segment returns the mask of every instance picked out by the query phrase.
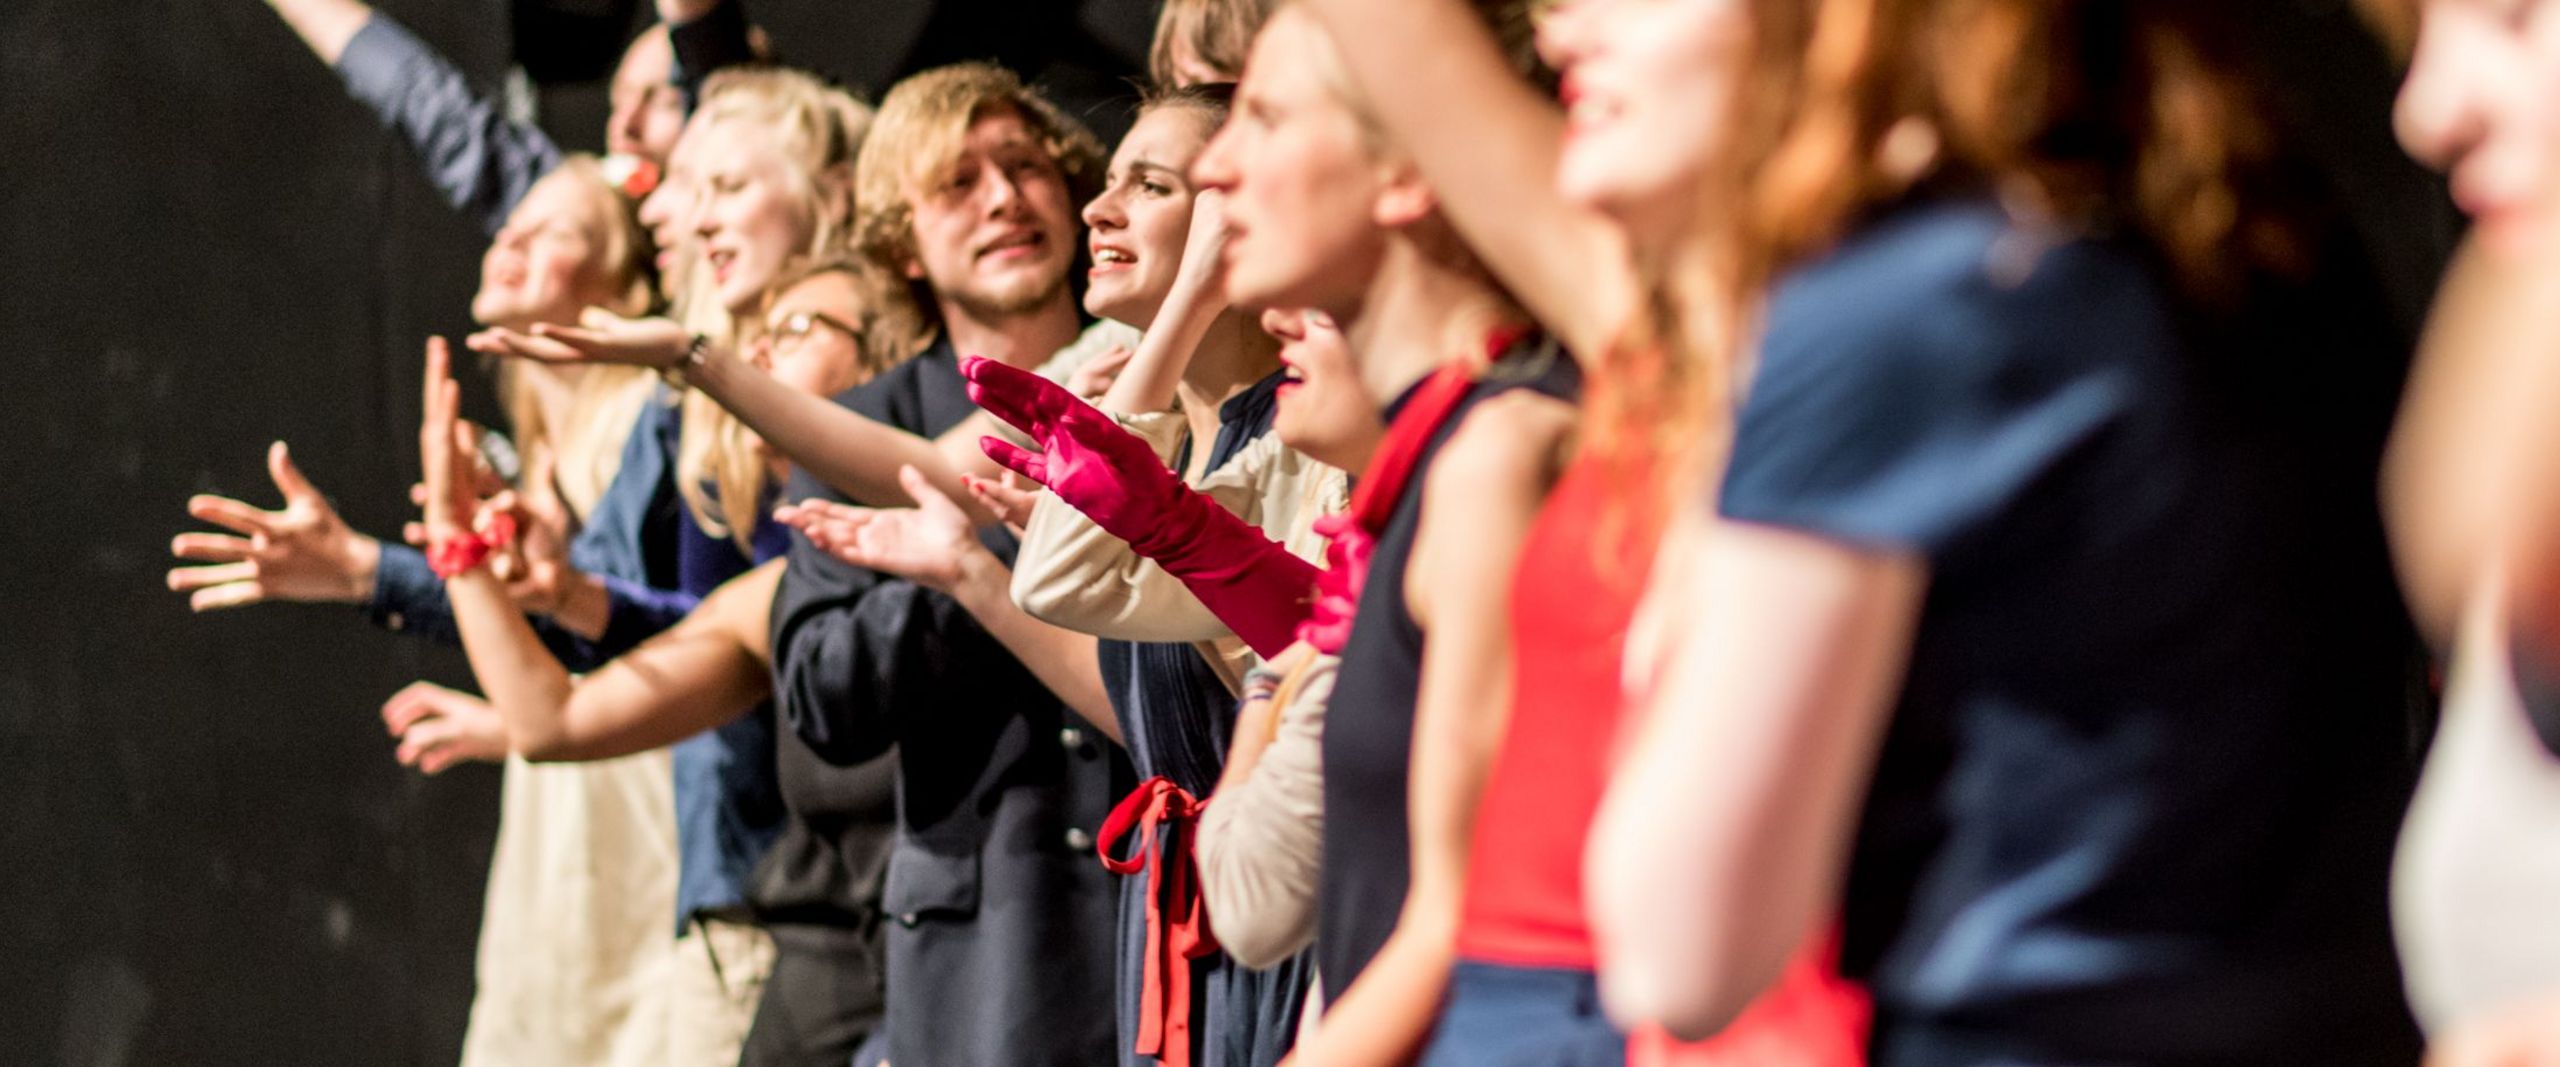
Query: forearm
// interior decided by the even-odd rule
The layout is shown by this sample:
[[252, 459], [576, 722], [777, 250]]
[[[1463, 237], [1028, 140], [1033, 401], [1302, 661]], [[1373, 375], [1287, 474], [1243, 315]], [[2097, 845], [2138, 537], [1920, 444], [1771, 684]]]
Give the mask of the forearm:
[[[1561, 110], [1513, 71], [1479, 16], [1458, 0], [1382, 3], [1371, 0], [1309, 0], [1306, 6], [1325, 24], [1355, 82], [1392, 139], [1414, 158], [1452, 222], [1493, 271], [1541, 323], [1579, 354], [1594, 356], [1613, 343], [1639, 305], [1637, 285], [1618, 228], [1595, 213], [1566, 202], [1553, 186], [1564, 130]], [[1431, 49], [1410, 48], [1411, 41], [1435, 41]]]
[[335, 66], [348, 43], [373, 15], [372, 7], [357, 0], [268, 0], [269, 4], [324, 64]]
[[750, 25], [739, 0], [658, 0], [656, 7], [661, 21], [667, 25], [675, 58], [675, 81], [684, 97], [688, 113], [698, 101], [701, 84], [711, 74], [726, 67], [755, 61]]
[[450, 205], [478, 220], [493, 235], [532, 184], [557, 165], [561, 153], [549, 136], [533, 126], [507, 119], [493, 101], [476, 94], [458, 69], [397, 23], [378, 16], [369, 19], [343, 45], [333, 65], [351, 97], [374, 111], [380, 121], [406, 141]]
[[1313, 1041], [1293, 1052], [1293, 1063], [1330, 1067], [1402, 1067], [1417, 1060], [1426, 1045], [1446, 995], [1450, 973], [1454, 967], [1455, 909], [1420, 909], [1409, 903], [1388, 941], [1337, 1002], [1327, 1006]]
[[1192, 264], [1185, 263], [1183, 272], [1164, 301], [1151, 327], [1145, 331], [1133, 355], [1095, 406], [1116, 415], [1168, 411], [1194, 354], [1226, 305], [1209, 278], [1192, 274]]
[[1010, 570], [988, 553], [972, 553], [963, 567], [964, 577], [949, 593], [973, 618], [1069, 707], [1116, 743], [1122, 740], [1118, 720], [1100, 676], [1096, 640], [1090, 635], [1067, 630], [1035, 619], [1014, 604], [1009, 592]]
[[[771, 691], [768, 667], [759, 652], [779, 565], [774, 563], [725, 584], [682, 622], [576, 681], [554, 704], [527, 704], [536, 734], [519, 743], [513, 715], [509, 717], [511, 748], [535, 761], [578, 761], [610, 758], [658, 748], [730, 721], [750, 710]], [[484, 675], [482, 682], [496, 700], [499, 691]]]
[[446, 589], [466, 656], [489, 701], [505, 723], [510, 750], [532, 757], [559, 749], [567, 735], [564, 710], [572, 688], [571, 678], [510, 601], [502, 584], [483, 568], [447, 580]]
[[979, 522], [989, 521], [933, 441], [864, 417], [829, 400], [790, 387], [726, 349], [715, 347], [690, 375], [689, 381], [804, 470], [866, 507], [903, 507], [915, 503], [898, 481], [900, 467], [912, 465]]

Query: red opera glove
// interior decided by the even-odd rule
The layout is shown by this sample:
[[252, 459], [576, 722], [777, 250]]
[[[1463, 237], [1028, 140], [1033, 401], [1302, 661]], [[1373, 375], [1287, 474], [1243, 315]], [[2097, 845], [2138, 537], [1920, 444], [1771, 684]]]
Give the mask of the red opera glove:
[[1058, 498], [1182, 582], [1215, 615], [1261, 656], [1274, 657], [1294, 642], [1296, 627], [1307, 617], [1318, 570], [1181, 481], [1143, 441], [1064, 388], [1038, 375], [972, 356], [960, 365], [972, 398], [981, 408], [1024, 431], [1039, 446], [1034, 452], [990, 436], [981, 442], [988, 456], [1000, 464], [1048, 487]]

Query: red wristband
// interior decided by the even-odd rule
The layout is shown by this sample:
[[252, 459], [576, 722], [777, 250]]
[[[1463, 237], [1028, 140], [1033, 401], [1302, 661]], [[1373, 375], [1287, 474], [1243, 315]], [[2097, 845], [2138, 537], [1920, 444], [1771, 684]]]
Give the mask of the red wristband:
[[487, 516], [487, 532], [467, 531], [437, 541], [428, 551], [427, 558], [431, 570], [437, 577], [448, 580], [481, 566], [494, 551], [513, 541], [516, 530], [515, 517], [509, 512], [497, 512]]

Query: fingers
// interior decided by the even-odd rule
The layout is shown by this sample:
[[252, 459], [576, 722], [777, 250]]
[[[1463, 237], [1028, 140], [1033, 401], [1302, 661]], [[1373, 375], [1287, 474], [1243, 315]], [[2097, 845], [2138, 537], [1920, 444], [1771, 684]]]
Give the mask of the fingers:
[[265, 597], [262, 585], [255, 581], [237, 581], [196, 590], [190, 597], [189, 604], [192, 611], [201, 613], [246, 606], [263, 602]]
[[963, 480], [971, 495], [985, 510], [1010, 527], [1020, 528], [1026, 521], [1036, 498], [1031, 491], [1018, 488], [1008, 483], [1019, 478], [1009, 470], [1003, 473], [1004, 482], [965, 475]]
[[981, 448], [989, 458], [1003, 467], [1044, 486], [1047, 482], [1044, 454], [1024, 449], [998, 437], [987, 436], [981, 438]]
[[900, 484], [917, 504], [924, 515], [940, 521], [966, 523], [966, 517], [957, 505], [912, 464], [901, 465], [899, 473]]
[[426, 548], [429, 543], [429, 536], [424, 522], [410, 521], [403, 524], [401, 534], [404, 543], [417, 548]]
[[271, 445], [267, 458], [271, 478], [288, 503], [319, 499], [320, 495], [292, 461], [287, 444], [280, 440]]
[[972, 356], [962, 360], [962, 373], [969, 383], [967, 394], [981, 408], [1037, 439], [1044, 439], [1049, 431], [1043, 405], [1038, 403], [1042, 390], [1059, 388], [1033, 373], [1019, 370], [993, 360]]
[[200, 533], [188, 533], [175, 536], [171, 543], [171, 553], [175, 558], [210, 563], [231, 563], [249, 559], [253, 553], [253, 544], [247, 539], [225, 535]]
[[380, 713], [388, 732], [394, 736], [401, 735], [422, 718], [439, 713], [447, 699], [461, 694], [430, 682], [416, 681], [402, 688], [385, 701]]
[[258, 565], [252, 561], [192, 567], [173, 568], [166, 575], [167, 587], [174, 592], [188, 592], [233, 583], [252, 583], [258, 578]]
[[267, 535], [272, 514], [231, 498], [209, 495], [199, 495], [190, 498], [187, 505], [188, 515], [201, 521], [212, 523], [245, 535], [254, 536]]
[[498, 326], [472, 334], [465, 339], [465, 346], [473, 351], [489, 355], [553, 362], [579, 362], [587, 360], [587, 354], [555, 337], [545, 336], [537, 337]]

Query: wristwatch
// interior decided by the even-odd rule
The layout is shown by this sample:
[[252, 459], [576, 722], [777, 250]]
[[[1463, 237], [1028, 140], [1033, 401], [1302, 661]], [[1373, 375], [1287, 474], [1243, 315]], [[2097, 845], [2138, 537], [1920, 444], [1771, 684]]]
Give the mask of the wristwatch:
[[669, 387], [681, 391], [688, 388], [688, 375], [700, 369], [707, 359], [711, 344], [705, 335], [698, 332], [692, 335], [689, 345], [679, 360], [660, 371], [662, 378]]

